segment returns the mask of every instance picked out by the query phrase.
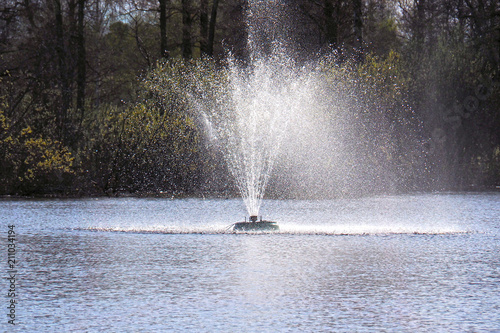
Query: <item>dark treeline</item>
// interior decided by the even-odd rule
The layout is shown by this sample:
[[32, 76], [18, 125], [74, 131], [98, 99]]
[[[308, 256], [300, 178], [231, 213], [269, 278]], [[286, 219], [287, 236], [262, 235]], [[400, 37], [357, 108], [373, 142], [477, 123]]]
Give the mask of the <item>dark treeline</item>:
[[[220, 156], [207, 148], [196, 123], [179, 96], [160, 93], [153, 86], [160, 67], [163, 73], [189, 71], [189, 64], [201, 59], [218, 63], [229, 54], [244, 61], [248, 55], [246, 49], [245, 0], [136, 0], [132, 1], [82, 0], [3, 0], [0, 8], [0, 194], [35, 195], [43, 194], [84, 195], [135, 193], [199, 194], [206, 192], [224, 193], [234, 190]], [[421, 150], [408, 160], [419, 164], [421, 176], [401, 181], [412, 183], [400, 189], [423, 190], [463, 190], [491, 188], [500, 185], [500, 5], [497, 0], [284, 0], [277, 2], [288, 17], [282, 28], [294, 56], [304, 62], [333, 53], [338, 66], [348, 67], [363, 77], [378, 76], [374, 81], [388, 100], [393, 87], [404, 88], [403, 108], [411, 107], [408, 122], [418, 123]], [[395, 156], [385, 156], [387, 164]]]

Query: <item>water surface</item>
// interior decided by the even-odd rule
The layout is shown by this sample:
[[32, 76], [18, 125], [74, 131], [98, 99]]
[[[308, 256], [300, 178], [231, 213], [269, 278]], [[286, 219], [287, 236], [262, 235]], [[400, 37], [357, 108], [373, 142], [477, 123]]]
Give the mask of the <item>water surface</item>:
[[[228, 225], [244, 219], [245, 209], [240, 200], [158, 199], [2, 200], [0, 206], [2, 231], [6, 234], [8, 224], [14, 224], [18, 233], [18, 279], [19, 303], [16, 314], [20, 324], [16, 326], [18, 332], [134, 332], [138, 331], [249, 332], [304, 331], [316, 332], [349, 331], [423, 332], [428, 331], [497, 331], [500, 326], [500, 194], [431, 194], [320, 201], [264, 201], [261, 211], [266, 219], [280, 222], [281, 233], [265, 234], [233, 234], [226, 231]], [[0, 325], [10, 328], [5, 318]], [[4, 278], [1, 290], [8, 289]]]

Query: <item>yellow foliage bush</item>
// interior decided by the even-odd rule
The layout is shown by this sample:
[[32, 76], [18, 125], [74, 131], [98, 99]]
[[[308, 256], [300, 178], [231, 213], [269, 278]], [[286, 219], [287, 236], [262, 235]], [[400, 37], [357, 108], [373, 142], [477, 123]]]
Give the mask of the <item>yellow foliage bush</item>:
[[2, 167], [0, 171], [0, 177], [3, 181], [1, 188], [2, 193], [17, 194], [30, 194], [32, 191], [43, 192], [43, 186], [52, 186], [62, 182], [64, 174], [74, 174], [73, 165], [74, 158], [67, 148], [63, 146], [60, 142], [34, 135], [31, 126], [24, 127], [20, 131], [13, 128], [9, 119], [5, 116], [6, 102], [2, 99], [2, 109], [0, 109], [0, 158], [2, 161]]

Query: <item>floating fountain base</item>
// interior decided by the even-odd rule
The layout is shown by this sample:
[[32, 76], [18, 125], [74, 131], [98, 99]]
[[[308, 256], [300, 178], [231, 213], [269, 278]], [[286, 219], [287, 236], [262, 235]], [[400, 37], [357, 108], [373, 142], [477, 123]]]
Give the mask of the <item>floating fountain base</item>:
[[257, 221], [257, 216], [251, 216], [249, 222], [242, 222], [234, 223], [231, 227], [231, 231], [240, 231], [244, 232], [251, 231], [279, 231], [279, 227], [277, 222], [267, 221], [263, 220]]

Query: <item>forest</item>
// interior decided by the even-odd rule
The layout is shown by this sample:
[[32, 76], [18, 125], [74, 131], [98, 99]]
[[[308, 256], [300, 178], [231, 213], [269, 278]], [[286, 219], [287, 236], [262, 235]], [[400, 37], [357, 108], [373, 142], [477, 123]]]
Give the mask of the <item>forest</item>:
[[[206, 144], [196, 120], [177, 91], [164, 92], [156, 89], [159, 77], [172, 77], [179, 81], [179, 73], [206, 68], [205, 73], [214, 73], [223, 68], [229, 54], [242, 63], [248, 62], [246, 15], [249, 0], [2, 0], [0, 12], [0, 195], [40, 196], [143, 195], [185, 196], [230, 195], [236, 191], [223, 159]], [[493, 0], [277, 0], [289, 22], [283, 28], [294, 46], [289, 50], [299, 64], [329, 58], [329, 63], [323, 62], [325, 76], [351, 84], [368, 94], [361, 102], [367, 107], [351, 116], [359, 122], [356, 134], [363, 143], [363, 154], [352, 165], [370, 160], [371, 169], [343, 181], [342, 189], [313, 193], [312, 196], [327, 196], [424, 191], [459, 191], [494, 190], [500, 188], [500, 2]], [[278, 178], [271, 182], [270, 196], [296, 196]], [[384, 170], [393, 170], [390, 177], [380, 177]], [[212, 76], [204, 75], [199, 81], [212, 80]]]

